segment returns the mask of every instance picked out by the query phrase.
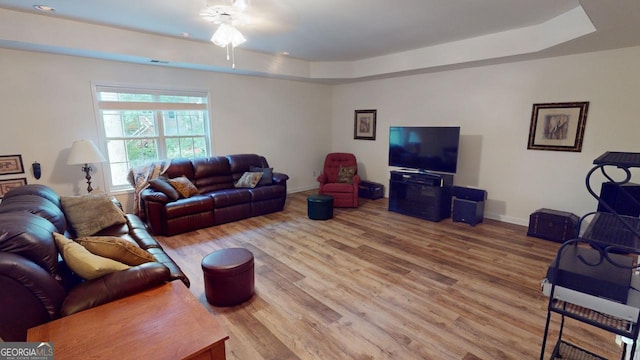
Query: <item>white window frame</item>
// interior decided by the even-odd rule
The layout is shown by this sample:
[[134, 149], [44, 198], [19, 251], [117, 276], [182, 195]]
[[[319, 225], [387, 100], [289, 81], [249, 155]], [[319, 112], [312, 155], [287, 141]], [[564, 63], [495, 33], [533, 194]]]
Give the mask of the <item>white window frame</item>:
[[[188, 110], [205, 111], [205, 127], [204, 131], [205, 153], [201, 156], [208, 156], [212, 155], [211, 132], [211, 114], [209, 92], [205, 90], [156, 88], [145, 86], [102, 84], [94, 83], [92, 86], [96, 121], [100, 138], [99, 145], [107, 161], [103, 165], [105, 185], [110, 193], [117, 192], [131, 191], [133, 187], [129, 184], [123, 185], [114, 185], [113, 181], [111, 163], [107, 144], [111, 140], [123, 140], [135, 138], [130, 136], [114, 137], [108, 137], [105, 130], [104, 120], [102, 116], [102, 110], [148, 110], [153, 111], [156, 118], [156, 123], [158, 127], [156, 136], [147, 136], [143, 138], [154, 138], [157, 142], [158, 159], [167, 159], [166, 140], [170, 138], [184, 138], [193, 137], [192, 135], [176, 136], [165, 135], [162, 114], [162, 110]], [[201, 97], [207, 101], [204, 103], [174, 103], [152, 102], [108, 102], [99, 100], [100, 92], [133, 93], [160, 96], [182, 96]]]

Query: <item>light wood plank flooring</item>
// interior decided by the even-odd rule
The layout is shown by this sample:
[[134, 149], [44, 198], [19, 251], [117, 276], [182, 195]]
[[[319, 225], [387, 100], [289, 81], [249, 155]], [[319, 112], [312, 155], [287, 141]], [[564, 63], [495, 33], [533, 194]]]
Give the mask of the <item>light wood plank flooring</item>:
[[[177, 261], [190, 278], [194, 295], [223, 322], [230, 336], [227, 346], [227, 358], [232, 360], [339, 359], [538, 359], [544, 328], [547, 300], [540, 292], [540, 282], [559, 245], [553, 242], [526, 236], [526, 227], [488, 220], [474, 227], [449, 220], [435, 223], [387, 211], [387, 199], [372, 200], [362, 199], [358, 209], [335, 209], [333, 220], [314, 221], [307, 218], [306, 196], [313, 192], [289, 194], [285, 211], [170, 237], [157, 237], [168, 253]], [[204, 256], [214, 250], [229, 247], [246, 247], [255, 255], [256, 296], [244, 305], [227, 308], [212, 307], [206, 302], [200, 263]], [[610, 358], [621, 356], [612, 334], [570, 321], [565, 328], [566, 338]]]

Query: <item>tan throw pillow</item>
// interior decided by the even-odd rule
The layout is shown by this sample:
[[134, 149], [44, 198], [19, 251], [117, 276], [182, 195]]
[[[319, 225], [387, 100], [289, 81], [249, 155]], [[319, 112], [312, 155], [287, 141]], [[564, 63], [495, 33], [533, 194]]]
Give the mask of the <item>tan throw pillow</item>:
[[183, 176], [167, 180], [184, 198], [188, 198], [199, 193], [198, 189], [193, 184], [189, 179]]
[[344, 167], [340, 165], [337, 181], [339, 183], [352, 183], [356, 170], [356, 166]]
[[87, 195], [68, 197], [61, 197], [61, 201], [64, 213], [68, 221], [75, 231], [77, 237], [83, 237], [92, 235], [108, 227], [119, 224], [125, 224], [126, 220], [123, 212], [113, 203], [108, 195], [104, 194], [91, 194]]
[[106, 258], [93, 254], [86, 249], [81, 245], [73, 241], [58, 233], [53, 234], [57, 246], [64, 260], [71, 270], [84, 279], [89, 280], [101, 277], [116, 271], [124, 270], [130, 268], [128, 265]]
[[238, 188], [255, 188], [255, 187], [259, 182], [262, 177], [263, 173], [264, 172], [245, 172], [240, 179], [236, 182], [235, 187]]
[[129, 265], [134, 266], [149, 262], [157, 261], [149, 252], [121, 238], [112, 236], [94, 236], [92, 237], [75, 238], [75, 241], [94, 254], [114, 260]]

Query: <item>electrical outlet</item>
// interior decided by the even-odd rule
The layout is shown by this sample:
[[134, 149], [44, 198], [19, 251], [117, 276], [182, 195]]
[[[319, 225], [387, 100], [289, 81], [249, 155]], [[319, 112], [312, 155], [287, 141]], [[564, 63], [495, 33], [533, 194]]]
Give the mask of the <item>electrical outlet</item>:
[[313, 170], [312, 175], [313, 177], [317, 176], [317, 174], [316, 170]]

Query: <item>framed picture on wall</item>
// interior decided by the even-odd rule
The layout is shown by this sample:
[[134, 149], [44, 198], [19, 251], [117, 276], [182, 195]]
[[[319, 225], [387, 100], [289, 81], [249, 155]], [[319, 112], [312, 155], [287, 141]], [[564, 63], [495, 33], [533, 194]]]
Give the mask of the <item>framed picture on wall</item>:
[[14, 179], [4, 179], [0, 180], [0, 199], [3, 198], [6, 193], [13, 188], [22, 186], [27, 184], [27, 182], [26, 178], [16, 178]]
[[534, 104], [533, 106], [528, 145], [528, 149], [580, 152], [581, 151], [587, 116], [589, 102], [568, 102], [564, 103], [552, 103]]
[[0, 175], [17, 174], [24, 173], [24, 169], [21, 155], [5, 155], [0, 157]]
[[354, 125], [354, 139], [375, 140], [376, 134], [376, 116], [377, 110], [355, 110]]

